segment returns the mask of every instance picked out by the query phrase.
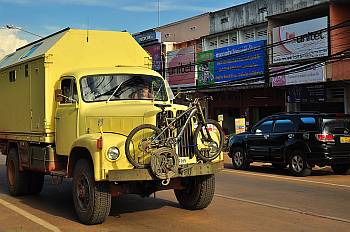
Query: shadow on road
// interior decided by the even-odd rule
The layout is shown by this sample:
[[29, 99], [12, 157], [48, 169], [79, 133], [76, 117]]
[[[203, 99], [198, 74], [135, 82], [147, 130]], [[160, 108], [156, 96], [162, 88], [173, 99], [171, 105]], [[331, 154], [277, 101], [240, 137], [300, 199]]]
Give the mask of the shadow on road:
[[[285, 176], [291, 176], [291, 174], [288, 169], [289, 168], [280, 169], [272, 167], [270, 164], [252, 163], [247, 171], [255, 172], [260, 173], [267, 174], [271, 174]], [[317, 176], [336, 175], [331, 170], [329, 167], [320, 168], [316, 167], [317, 168], [313, 168], [311, 175], [312, 176]], [[232, 163], [229, 163], [225, 162], [224, 167], [224, 168], [229, 169], [234, 169]]]
[[[62, 184], [58, 185], [52, 184], [51, 177], [46, 176], [43, 191], [38, 195], [17, 197], [20, 201], [20, 202], [30, 207], [49, 214], [67, 219], [76, 222], [78, 222], [74, 209], [74, 205], [72, 197], [72, 180], [64, 180]], [[176, 208], [180, 207], [177, 203], [152, 197], [145, 198], [135, 195], [127, 195], [112, 199], [112, 208], [109, 216], [121, 217], [125, 214], [140, 211], [152, 210], [161, 208], [165, 206], [176, 207]], [[9, 195], [7, 188], [6, 177], [6, 165], [0, 165], [0, 193]]]

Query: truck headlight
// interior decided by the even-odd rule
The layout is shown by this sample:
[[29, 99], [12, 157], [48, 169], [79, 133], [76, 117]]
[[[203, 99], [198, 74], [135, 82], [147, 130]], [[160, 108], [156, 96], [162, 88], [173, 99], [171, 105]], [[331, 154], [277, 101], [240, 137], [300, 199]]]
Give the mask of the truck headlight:
[[119, 149], [116, 147], [110, 147], [108, 150], [107, 155], [108, 159], [113, 160], [113, 161], [117, 159], [119, 157], [120, 153]]

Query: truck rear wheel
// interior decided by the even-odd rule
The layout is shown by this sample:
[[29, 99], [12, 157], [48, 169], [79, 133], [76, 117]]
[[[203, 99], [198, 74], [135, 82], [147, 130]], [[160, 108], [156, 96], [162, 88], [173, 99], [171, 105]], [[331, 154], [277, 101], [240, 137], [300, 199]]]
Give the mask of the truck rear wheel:
[[77, 163], [74, 169], [73, 182], [73, 197], [75, 209], [78, 217], [81, 222], [88, 225], [99, 224], [105, 221], [106, 218], [109, 214], [111, 207], [111, 195], [109, 191], [109, 187], [108, 183], [102, 182], [95, 182], [93, 173], [93, 169], [89, 162], [84, 159], [80, 159]]
[[30, 173], [26, 171], [20, 171], [19, 168], [19, 159], [18, 155], [17, 150], [16, 148], [11, 148], [8, 155], [7, 160], [7, 180], [8, 188], [10, 195], [15, 196], [20, 196], [24, 195], [28, 193], [28, 185], [29, 177]]
[[206, 208], [211, 202], [213, 198], [215, 190], [215, 175], [207, 175], [203, 176], [199, 176], [187, 178], [183, 184], [187, 187], [182, 190], [174, 190], [176, 198], [182, 207], [189, 210], [198, 210]]

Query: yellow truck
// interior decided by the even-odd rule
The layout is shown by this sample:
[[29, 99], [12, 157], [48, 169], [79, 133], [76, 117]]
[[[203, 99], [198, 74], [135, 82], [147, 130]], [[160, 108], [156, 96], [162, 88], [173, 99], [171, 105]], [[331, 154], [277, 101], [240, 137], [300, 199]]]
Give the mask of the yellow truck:
[[[147, 196], [159, 190], [173, 189], [179, 202], [184, 208], [192, 210], [202, 209], [208, 206], [213, 198], [215, 186], [215, 175], [223, 166], [223, 153], [210, 159], [197, 155], [200, 148], [208, 154], [221, 152], [221, 143], [222, 129], [204, 126], [195, 116], [202, 115], [198, 102], [190, 108], [173, 103], [174, 96], [167, 82], [156, 72], [150, 69], [152, 61], [150, 57], [127, 32], [80, 30], [68, 28], [17, 49], [14, 53], [8, 55], [0, 61], [0, 153], [6, 156], [8, 190], [11, 195], [16, 196], [41, 193], [45, 174], [58, 178], [72, 178], [74, 206], [79, 220], [85, 224], [101, 224], [109, 214], [111, 206], [111, 197], [130, 193]], [[152, 133], [146, 138], [140, 138], [137, 147], [131, 139], [138, 131], [149, 128]], [[210, 134], [215, 133], [213, 142], [206, 143], [202, 128]], [[179, 130], [180, 121], [185, 122]], [[176, 122], [165, 125], [169, 120]], [[180, 116], [186, 120], [176, 120]], [[181, 133], [181, 138], [173, 136]], [[164, 132], [167, 128], [172, 132]]]

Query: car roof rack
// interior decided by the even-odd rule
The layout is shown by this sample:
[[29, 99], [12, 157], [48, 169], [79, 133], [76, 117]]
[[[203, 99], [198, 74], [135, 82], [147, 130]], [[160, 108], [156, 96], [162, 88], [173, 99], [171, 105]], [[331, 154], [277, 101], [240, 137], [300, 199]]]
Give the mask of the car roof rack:
[[275, 116], [280, 115], [284, 115], [299, 114], [321, 114], [320, 112], [316, 111], [292, 111], [290, 112], [280, 112], [272, 114], [273, 115]]

